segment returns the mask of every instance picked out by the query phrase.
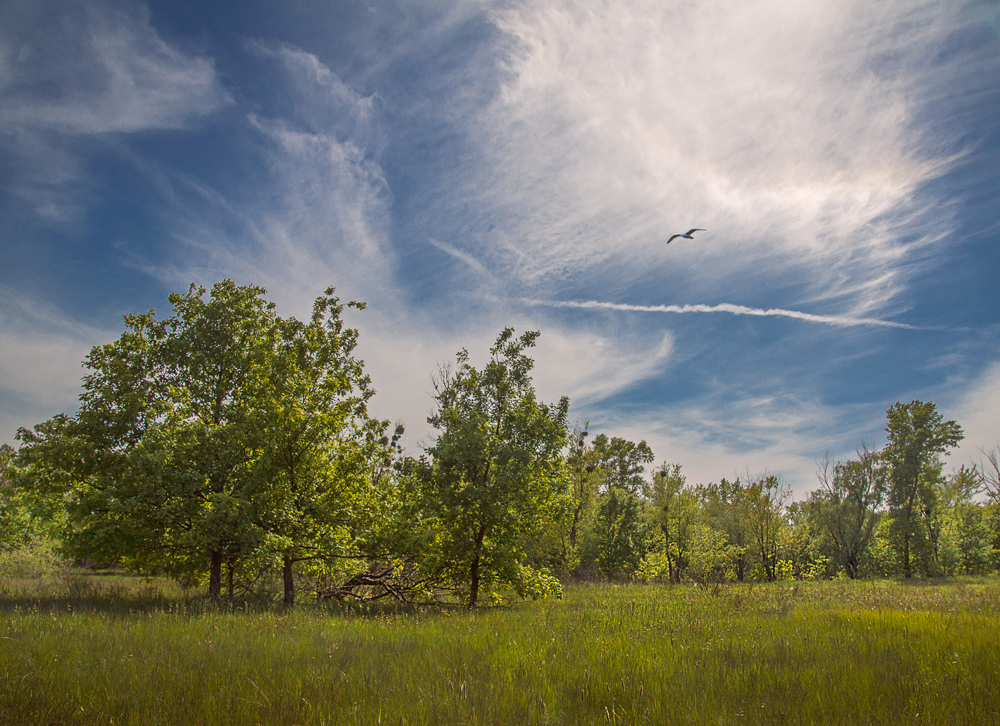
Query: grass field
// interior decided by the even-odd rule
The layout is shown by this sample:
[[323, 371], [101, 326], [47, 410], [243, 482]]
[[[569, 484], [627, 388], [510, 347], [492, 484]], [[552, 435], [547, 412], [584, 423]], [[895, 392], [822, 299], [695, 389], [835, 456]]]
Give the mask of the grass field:
[[716, 591], [680, 586], [569, 586], [565, 599], [490, 609], [303, 606], [293, 612], [252, 606], [219, 607], [162, 583], [123, 577], [74, 576], [55, 580], [0, 583], [0, 724], [1000, 724], [1000, 578], [950, 581], [783, 583], [723, 587]]

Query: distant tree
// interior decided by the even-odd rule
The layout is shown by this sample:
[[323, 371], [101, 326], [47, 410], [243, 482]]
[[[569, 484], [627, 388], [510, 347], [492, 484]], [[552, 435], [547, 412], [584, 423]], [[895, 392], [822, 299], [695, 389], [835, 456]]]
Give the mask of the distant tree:
[[778, 548], [780, 534], [784, 524], [783, 514], [788, 495], [787, 488], [783, 487], [777, 476], [765, 474], [754, 478], [748, 477], [748, 481], [743, 490], [743, 511], [746, 518], [746, 527], [749, 532], [757, 554], [764, 578], [768, 581], [777, 580]]
[[916, 400], [906, 404], [898, 402], [888, 409], [886, 430], [889, 436], [884, 455], [891, 466], [888, 501], [904, 576], [912, 577], [912, 548], [915, 540], [920, 547], [926, 546], [927, 538], [922, 519], [933, 511], [934, 481], [940, 473], [939, 456], [958, 443], [963, 437], [962, 428], [954, 421], [945, 421], [933, 403]]
[[747, 485], [738, 478], [732, 481], [722, 478], [718, 484], [712, 483], [697, 488], [706, 525], [722, 534], [726, 544], [725, 551], [730, 560], [733, 577], [743, 583], [749, 574], [750, 554], [753, 543], [753, 535], [751, 531], [747, 512], [748, 504]]
[[[594, 564], [591, 551], [597, 510], [600, 499], [600, 488], [605, 472], [597, 466], [597, 454], [592, 444], [587, 441], [589, 435], [588, 424], [581, 426], [576, 426], [571, 433], [564, 459], [566, 472], [570, 486], [570, 502], [567, 516], [553, 520], [541, 535], [526, 538], [525, 546], [533, 566], [544, 567], [562, 576], [579, 570], [582, 565], [586, 570]], [[585, 555], [586, 562], [581, 555], [584, 548], [588, 550]]]
[[588, 445], [586, 441], [589, 434], [589, 425], [585, 424], [582, 428], [576, 427], [571, 434], [566, 459], [567, 470], [572, 484], [572, 508], [570, 519], [569, 543], [571, 547], [577, 548], [581, 526], [588, 516], [595, 510], [601, 485], [606, 475], [605, 470], [600, 465], [600, 453], [594, 445]]
[[809, 505], [810, 499], [802, 502], [793, 502], [784, 507], [787, 526], [782, 529], [779, 547], [779, 556], [791, 569], [790, 575], [796, 579], [812, 579], [835, 574], [836, 570], [830, 567], [831, 559], [825, 551], [824, 546], [829, 536], [821, 529], [813, 516]]
[[934, 571], [943, 574], [983, 574], [989, 570], [991, 556], [990, 532], [985, 516], [985, 508], [973, 500], [981, 486], [979, 472], [973, 467], [962, 466], [956, 471], [941, 479], [937, 487], [936, 506], [929, 518], [929, 529], [933, 545]]
[[15, 450], [7, 443], [0, 445], [0, 552], [24, 544], [30, 537], [29, 523], [27, 515], [13, 483]]
[[438, 556], [440, 570], [445, 576], [468, 587], [468, 605], [475, 608], [483, 587], [513, 586], [519, 594], [536, 596], [559, 590], [557, 581], [527, 566], [521, 545], [524, 536], [539, 532], [548, 520], [565, 512], [570, 506], [569, 484], [561, 455], [567, 436], [568, 398], [550, 406], [537, 401], [530, 375], [534, 362], [524, 352], [534, 345], [538, 332], [526, 332], [518, 338], [510, 327], [501, 332], [491, 350], [491, 359], [481, 371], [471, 365], [465, 349], [457, 355], [457, 369], [443, 369], [435, 384], [437, 409], [427, 420], [439, 433], [428, 451], [434, 463], [428, 491], [430, 510], [436, 515], [442, 535]]
[[654, 461], [654, 453], [644, 440], [637, 443], [618, 437], [609, 438], [602, 433], [595, 437], [593, 446], [598, 458], [598, 465], [604, 472], [604, 484], [609, 489], [619, 488], [636, 495], [644, 494], [647, 485], [644, 476], [644, 465]]
[[991, 450], [980, 449], [985, 459], [978, 468], [980, 479], [981, 489], [988, 497], [991, 502], [996, 503], [1000, 503], [1000, 443]]
[[646, 552], [647, 527], [642, 515], [642, 503], [638, 496], [622, 487], [613, 487], [603, 496], [597, 516], [598, 557], [597, 562], [602, 572], [609, 577], [632, 577], [637, 571]]
[[857, 459], [831, 466], [825, 461], [819, 473], [821, 488], [813, 492], [808, 501], [808, 508], [813, 519], [828, 535], [834, 546], [835, 560], [853, 580], [858, 577], [862, 559], [870, 541], [879, 517], [878, 511], [884, 499], [888, 486], [888, 468], [882, 455], [863, 442], [857, 450]]
[[663, 464], [653, 474], [649, 500], [650, 519], [663, 535], [663, 553], [666, 559], [669, 583], [679, 583], [685, 575], [693, 546], [695, 525], [699, 517], [699, 501], [693, 488], [687, 486], [679, 464]]
[[980, 449], [984, 459], [977, 468], [980, 478], [980, 491], [986, 494], [988, 498], [988, 505], [983, 508], [982, 516], [984, 525], [989, 533], [988, 537], [990, 542], [990, 566], [996, 569], [1000, 569], [1000, 444], [989, 450]]

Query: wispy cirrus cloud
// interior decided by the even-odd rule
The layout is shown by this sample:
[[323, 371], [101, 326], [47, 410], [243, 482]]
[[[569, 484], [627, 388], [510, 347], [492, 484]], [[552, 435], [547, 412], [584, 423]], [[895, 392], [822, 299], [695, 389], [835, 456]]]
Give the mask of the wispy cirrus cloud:
[[162, 39], [151, 23], [147, 7], [104, 0], [46, 0], [41, 2], [13, 0], [0, 7], [0, 147], [11, 157], [13, 174], [7, 178], [6, 191], [30, 202], [39, 216], [57, 223], [75, 220], [83, 209], [88, 182], [85, 161], [90, 151], [85, 142], [108, 135], [179, 129], [224, 107], [231, 101], [210, 59], [178, 49]]
[[[943, 43], [952, 25], [948, 9], [939, 3], [891, 2], [877, 7], [824, 0], [805, 9], [780, 0], [758, 0], [734, 9], [722, 3], [641, 2], [626, 4], [549, 0], [505, 5], [493, 13], [505, 55], [505, 75], [498, 95], [465, 130], [479, 143], [480, 159], [460, 165], [441, 183], [450, 189], [443, 211], [474, 206], [481, 226], [451, 241], [532, 296], [562, 296], [568, 291], [641, 283], [654, 274], [680, 292], [705, 292], [742, 283], [748, 267], [794, 286], [798, 302], [826, 301], [848, 315], [861, 316], [897, 303], [908, 273], [923, 260], [912, 252], [942, 238], [949, 210], [917, 201], [918, 189], [946, 169], [953, 156], [932, 153], [918, 117], [928, 91], [927, 50]], [[659, 251], [667, 236], [696, 225], [712, 230], [700, 244], [672, 250], [668, 261]]]
[[[313, 298], [334, 283], [341, 295], [371, 300], [374, 296], [391, 294], [391, 259], [385, 227], [391, 197], [379, 160], [383, 140], [373, 98], [349, 88], [314, 55], [289, 46], [256, 42], [249, 44], [250, 53], [263, 60], [281, 99], [272, 105], [295, 110], [283, 115], [248, 113], [245, 124], [256, 142], [246, 151], [257, 159], [266, 173], [265, 183], [252, 179], [238, 195], [209, 188], [198, 190], [199, 204], [184, 210], [172, 231], [183, 252], [168, 263], [149, 263], [146, 271], [175, 286], [193, 278], [209, 283], [225, 275], [266, 286], [272, 298], [301, 314], [307, 314]], [[235, 225], [235, 234], [202, 207], [217, 210]]]

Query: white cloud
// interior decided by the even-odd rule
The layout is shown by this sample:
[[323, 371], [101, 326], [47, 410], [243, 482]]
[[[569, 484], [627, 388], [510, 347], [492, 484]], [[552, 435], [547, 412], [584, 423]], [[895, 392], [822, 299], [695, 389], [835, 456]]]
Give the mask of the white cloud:
[[69, 319], [43, 302], [28, 299], [0, 286], [0, 396], [4, 399], [0, 411], [0, 442], [12, 443], [18, 427], [30, 427], [60, 412], [75, 412], [83, 375], [82, 362], [93, 346], [116, 337], [115, 333], [94, 328]]
[[572, 404], [579, 408], [595, 404], [635, 384], [662, 372], [668, 362], [673, 349], [673, 337], [668, 333], [663, 333], [659, 340], [650, 341], [622, 335], [603, 335], [595, 331], [563, 330], [551, 325], [543, 331], [532, 354], [536, 362], [534, 382], [542, 400], [555, 401], [563, 395], [569, 396]]
[[[912, 247], [937, 239], [945, 221], [916, 207], [913, 196], [921, 184], [941, 172], [948, 160], [921, 154], [922, 132], [916, 122], [927, 47], [942, 42], [946, 11], [936, 4], [882, 3], [878, 7], [827, 0], [805, 6], [781, 0], [760, 0], [735, 6], [719, 1], [693, 4], [647, 0], [627, 4], [576, 0], [548, 0], [507, 6], [494, 16], [509, 40], [506, 81], [497, 100], [481, 114], [472, 132], [484, 152], [479, 164], [458, 169], [449, 187], [465, 190], [465, 200], [498, 228], [492, 233], [451, 241], [536, 298], [584, 280], [623, 288], [656, 272], [676, 294], [705, 294], [744, 278], [750, 265], [773, 280], [794, 278], [802, 301], [827, 300], [843, 315], [866, 316], [893, 303], [902, 289]], [[698, 243], [662, 249], [667, 236], [694, 226], [709, 228]]]
[[828, 450], [834, 460], [851, 458], [861, 439], [872, 439], [881, 429], [881, 419], [872, 416], [866, 405], [836, 406], [803, 399], [794, 395], [766, 396], [740, 396], [726, 390], [696, 400], [665, 405], [657, 409], [594, 417], [594, 429], [635, 440], [646, 439], [656, 455], [656, 462], [680, 463], [690, 483], [708, 483], [750, 472], [768, 471], [779, 475], [792, 491], [794, 498], [800, 500], [816, 487], [817, 464]]
[[251, 114], [246, 121], [261, 143], [247, 152], [259, 154], [267, 171], [265, 184], [255, 187], [256, 179], [237, 195], [190, 182], [200, 202], [187, 209], [180, 201], [172, 233], [179, 245], [173, 263], [132, 262], [170, 285], [185, 285], [193, 279], [207, 286], [223, 277], [262, 285], [287, 314], [308, 316], [313, 299], [332, 283], [343, 299], [362, 299], [374, 304], [383, 298], [394, 301], [392, 258], [385, 231], [391, 198], [379, 161], [380, 130], [372, 99], [352, 91], [313, 55], [287, 46], [270, 46], [258, 43], [250, 48], [276, 68], [283, 93], [300, 113], [293, 117], [275, 118]]
[[[148, 8], [97, 1], [86, 3], [41, 3], [26, 11], [26, 3], [12, 3], [4, 15], [8, 30], [0, 36], [0, 93], [5, 101], [0, 108], [0, 128], [8, 131], [12, 129], [49, 129], [63, 134], [83, 135], [181, 128], [194, 118], [214, 112], [229, 100], [222, 88], [211, 60], [185, 53], [165, 43], [151, 25]], [[36, 23], [39, 15], [50, 15], [48, 23]]]
[[532, 376], [539, 400], [553, 404], [563, 396], [570, 397], [572, 417], [576, 420], [611, 395], [660, 372], [669, 362], [673, 343], [669, 333], [653, 344], [639, 338], [615, 335], [598, 331], [568, 331], [522, 319], [510, 320], [500, 311], [494, 315], [442, 331], [428, 321], [419, 322], [419, 315], [401, 314], [397, 319], [389, 319], [377, 312], [370, 316], [368, 311], [352, 322], [361, 330], [359, 352], [378, 392], [371, 409], [374, 416], [403, 421], [407, 427], [407, 444], [412, 450], [432, 439], [433, 431], [425, 420], [433, 409], [433, 379], [441, 366], [454, 365], [457, 351], [464, 349], [469, 352], [471, 365], [479, 368], [485, 364], [497, 334], [508, 324], [518, 332], [542, 327], [536, 345], [526, 353], [536, 362]]
[[12, 156], [11, 174], [5, 187], [29, 202], [41, 218], [64, 225], [78, 218], [86, 202], [85, 141], [113, 134], [184, 128], [197, 119], [212, 114], [230, 102], [211, 60], [179, 50], [164, 41], [152, 26], [146, 6], [97, 0], [89, 2], [19, 2], [15, 0], [0, 8], [0, 146]]
[[945, 418], [956, 420], [963, 428], [965, 437], [957, 449], [949, 457], [949, 463], [955, 466], [980, 462], [982, 450], [990, 451], [1000, 445], [1000, 362], [994, 361], [991, 365], [987, 366], [979, 377], [970, 384], [955, 406], [955, 410], [947, 412]]

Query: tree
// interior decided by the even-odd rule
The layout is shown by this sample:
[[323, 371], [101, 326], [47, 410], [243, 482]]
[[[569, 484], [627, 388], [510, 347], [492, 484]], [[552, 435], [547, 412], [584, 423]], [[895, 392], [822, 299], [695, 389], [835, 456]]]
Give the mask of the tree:
[[857, 579], [863, 555], [869, 544], [879, 516], [877, 511], [883, 502], [888, 485], [888, 470], [883, 456], [862, 442], [857, 451], [857, 460], [835, 464], [831, 473], [829, 463], [825, 462], [819, 474], [821, 488], [811, 494], [808, 504], [811, 515], [828, 535], [833, 544], [837, 564], [843, 567], [850, 578]]
[[1000, 443], [991, 450], [979, 449], [985, 458], [979, 468], [979, 473], [982, 491], [986, 494], [991, 502], [996, 503], [1000, 503]]
[[15, 450], [9, 445], [5, 443], [0, 446], [0, 553], [9, 548], [15, 548], [26, 543], [30, 538], [30, 520], [14, 486], [15, 460]]
[[636, 573], [646, 552], [647, 526], [642, 517], [642, 503], [638, 496], [622, 487], [613, 487], [604, 495], [597, 515], [598, 555], [598, 565], [604, 574], [611, 577], [620, 576], [630, 577]]
[[664, 464], [654, 472], [649, 503], [652, 521], [660, 529], [664, 539], [664, 554], [667, 564], [669, 583], [679, 583], [687, 569], [693, 544], [694, 528], [699, 516], [699, 505], [697, 496], [693, 489], [686, 486], [686, 479], [681, 473], [680, 465]]
[[572, 431], [564, 458], [565, 468], [570, 485], [570, 499], [569, 510], [566, 517], [552, 521], [541, 535], [526, 538], [525, 547], [532, 565], [543, 567], [558, 575], [566, 575], [582, 567], [588, 567], [594, 563], [594, 528], [604, 471], [597, 466], [597, 455], [593, 445], [587, 442], [589, 424], [585, 423], [582, 428], [577, 425]]
[[154, 312], [125, 316], [125, 331], [117, 341], [90, 350], [80, 409], [76, 417], [60, 416], [19, 434], [26, 481], [38, 491], [64, 497], [72, 522], [68, 539], [78, 554], [169, 572], [194, 582], [208, 569], [210, 596], [220, 597], [223, 569], [277, 551], [283, 556], [287, 601], [295, 600], [288, 575], [291, 563], [335, 548], [333, 533], [360, 510], [347, 506], [362, 476], [364, 452], [382, 426], [368, 422], [364, 405], [372, 393], [359, 361], [350, 356], [358, 335], [341, 324], [341, 307], [331, 288], [317, 301], [311, 324], [279, 318], [259, 286], [239, 286], [227, 279], [207, 290], [192, 285], [185, 295], [171, 295], [172, 315], [160, 321]]
[[936, 496], [936, 506], [930, 518], [928, 529], [933, 543], [934, 571], [949, 575], [958, 572], [966, 574], [984, 574], [988, 569], [991, 557], [990, 531], [984, 517], [984, 508], [973, 500], [980, 489], [981, 483], [979, 472], [973, 467], [961, 466], [958, 470], [938, 482]]
[[598, 449], [593, 445], [587, 445], [586, 440], [589, 434], [588, 423], [582, 428], [575, 428], [570, 439], [569, 450], [566, 457], [566, 463], [572, 484], [572, 506], [569, 539], [570, 547], [577, 548], [580, 528], [587, 515], [592, 513], [597, 503], [600, 487], [607, 473], [600, 467]]
[[735, 579], [741, 582], [745, 581], [748, 571], [748, 556], [752, 543], [752, 534], [749, 527], [747, 513], [747, 485], [738, 478], [731, 482], [724, 478], [717, 484], [712, 483], [697, 488], [707, 526], [718, 531], [723, 535], [726, 545], [725, 551], [729, 557]]
[[935, 493], [933, 483], [940, 473], [939, 456], [958, 443], [963, 437], [962, 428], [954, 421], [945, 421], [933, 403], [916, 400], [906, 404], [898, 402], [888, 409], [886, 430], [889, 438], [884, 453], [891, 467], [888, 502], [895, 530], [895, 537], [905, 577], [912, 577], [912, 546], [915, 541], [921, 546], [928, 544], [921, 517], [931, 515]]
[[524, 352], [534, 345], [538, 332], [526, 332], [518, 338], [510, 327], [501, 332], [491, 350], [491, 359], [481, 371], [470, 365], [467, 351], [458, 352], [456, 370], [443, 369], [435, 384], [437, 410], [427, 420], [440, 433], [428, 451], [433, 460], [433, 473], [428, 482], [430, 505], [439, 521], [443, 537], [438, 562], [442, 574], [468, 587], [468, 606], [476, 607], [482, 587], [513, 585], [520, 595], [538, 595], [558, 589], [558, 583], [525, 565], [521, 538], [539, 532], [547, 520], [564, 513], [569, 503], [569, 485], [560, 453], [567, 437], [568, 398], [552, 406], [537, 402], [530, 375], [534, 362]]
[[594, 449], [598, 458], [598, 466], [605, 472], [605, 484], [608, 489], [620, 488], [635, 495], [644, 494], [646, 482], [643, 476], [645, 464], [651, 463], [655, 458], [651, 449], [644, 440], [637, 443], [617, 437], [609, 438], [602, 433], [594, 438]]
[[[328, 564], [332, 559], [353, 555], [361, 559], [365, 543], [373, 537], [365, 526], [375, 521], [379, 501], [373, 488], [379, 483], [370, 476], [371, 463], [387, 454], [388, 439], [380, 440], [389, 422], [370, 420], [366, 404], [374, 393], [361, 361], [352, 356], [358, 340], [358, 330], [346, 327], [341, 316], [344, 308], [331, 287], [315, 301], [311, 320], [306, 324], [293, 318], [277, 320], [278, 339], [269, 369], [266, 392], [258, 399], [263, 421], [262, 451], [256, 462], [257, 495], [254, 500], [253, 522], [267, 534], [269, 548], [280, 555], [285, 604], [295, 603], [294, 565], [301, 562]], [[364, 310], [364, 304], [352, 302], [347, 306]]]
[[743, 490], [744, 508], [747, 528], [755, 545], [765, 579], [774, 582], [777, 578], [778, 549], [779, 535], [784, 523], [782, 516], [788, 493], [776, 476], [765, 474], [750, 480]]

